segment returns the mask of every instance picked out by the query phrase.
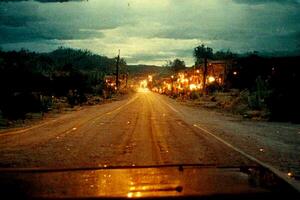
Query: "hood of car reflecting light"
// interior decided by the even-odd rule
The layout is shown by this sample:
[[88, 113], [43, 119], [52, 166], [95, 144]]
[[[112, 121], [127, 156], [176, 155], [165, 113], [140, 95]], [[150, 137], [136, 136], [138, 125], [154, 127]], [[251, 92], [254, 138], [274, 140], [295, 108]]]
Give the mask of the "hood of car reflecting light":
[[260, 167], [223, 167], [223, 168], [204, 166], [146, 166], [144, 167], [117, 167], [69, 169], [4, 169], [0, 170], [0, 198], [4, 197], [13, 198], [48, 198], [52, 199], [73, 198], [80, 199], [95, 198], [182, 198], [206, 197], [221, 199], [227, 196], [231, 198], [244, 199], [275, 197], [299, 194], [291, 188], [283, 181], [275, 176], [272, 172]]

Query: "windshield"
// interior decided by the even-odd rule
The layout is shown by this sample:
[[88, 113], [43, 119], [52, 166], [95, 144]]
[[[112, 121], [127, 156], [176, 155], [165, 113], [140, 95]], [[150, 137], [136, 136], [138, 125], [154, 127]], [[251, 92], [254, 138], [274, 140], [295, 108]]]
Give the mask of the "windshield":
[[300, 71], [300, 0], [281, 1], [252, 0], [182, 0], [71, 0], [67, 1], [43, 0], [5, 0], [0, 3], [0, 169], [60, 169], [118, 167], [192, 165], [222, 167], [263, 166], [297, 182], [300, 175], [300, 115], [299, 81]]

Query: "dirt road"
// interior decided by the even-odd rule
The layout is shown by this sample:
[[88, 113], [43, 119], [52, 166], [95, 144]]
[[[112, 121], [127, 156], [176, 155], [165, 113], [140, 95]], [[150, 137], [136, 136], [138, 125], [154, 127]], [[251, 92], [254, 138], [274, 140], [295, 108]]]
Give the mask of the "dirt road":
[[0, 159], [1, 167], [89, 167], [109, 165], [114, 166], [171, 164], [203, 164], [223, 166], [236, 166], [253, 164], [247, 159], [198, 128], [188, 118], [188, 116], [183, 116], [175, 107], [177, 102], [169, 102], [165, 97], [149, 92], [139, 92], [128, 99], [103, 105], [88, 107], [78, 111], [67, 114], [38, 126], [18, 131], [3, 133], [0, 136]]

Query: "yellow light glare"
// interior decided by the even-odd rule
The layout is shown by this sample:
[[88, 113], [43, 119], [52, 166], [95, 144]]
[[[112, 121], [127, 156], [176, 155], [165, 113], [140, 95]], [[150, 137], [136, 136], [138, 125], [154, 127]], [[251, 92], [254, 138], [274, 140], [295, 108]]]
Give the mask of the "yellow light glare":
[[173, 89], [172, 88], [171, 84], [167, 84], [168, 91], [169, 90]]
[[208, 78], [209, 83], [213, 83], [215, 80], [215, 78], [211, 76]]
[[190, 90], [196, 90], [197, 88], [198, 87], [194, 84], [190, 84], [189, 87]]
[[132, 198], [133, 197], [133, 193], [129, 192], [127, 195], [128, 198]]
[[140, 192], [136, 192], [135, 198], [136, 197], [142, 197], [142, 193]]
[[147, 86], [148, 85], [146, 80], [144, 80], [140, 82], [140, 87], [142, 88], [146, 88]]
[[288, 176], [291, 177], [295, 176], [294, 175], [292, 172], [288, 172]]

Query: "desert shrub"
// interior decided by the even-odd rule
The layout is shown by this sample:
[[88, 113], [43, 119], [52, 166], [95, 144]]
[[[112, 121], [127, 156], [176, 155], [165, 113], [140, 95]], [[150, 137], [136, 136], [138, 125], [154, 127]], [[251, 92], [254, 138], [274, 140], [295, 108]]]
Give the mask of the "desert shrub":
[[46, 96], [40, 95], [40, 100], [41, 110], [42, 112], [46, 112], [50, 110], [52, 108], [53, 104], [53, 100], [52, 96]]
[[208, 85], [207, 85], [206, 89], [208, 93], [213, 93], [218, 91], [222, 91], [223, 89], [217, 82], [213, 82], [215, 83], [212, 83]]
[[200, 97], [200, 96], [199, 92], [195, 91], [192, 91], [190, 95], [190, 98], [193, 100], [199, 99]]

